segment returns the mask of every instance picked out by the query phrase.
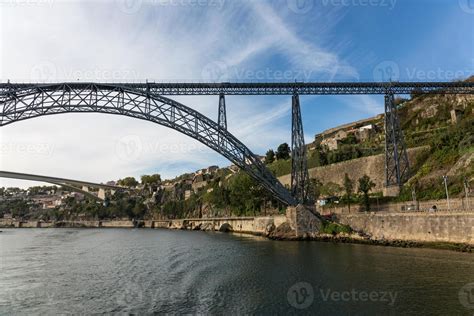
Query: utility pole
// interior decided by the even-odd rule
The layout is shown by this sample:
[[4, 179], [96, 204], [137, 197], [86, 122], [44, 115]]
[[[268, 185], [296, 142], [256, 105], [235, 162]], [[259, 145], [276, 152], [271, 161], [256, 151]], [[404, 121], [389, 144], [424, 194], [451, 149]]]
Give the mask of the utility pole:
[[448, 193], [447, 179], [448, 179], [447, 175], [446, 175], [444, 176], [443, 177], [444, 184], [445, 186], [446, 193], [447, 205], [449, 211], [450, 209], [449, 192]]

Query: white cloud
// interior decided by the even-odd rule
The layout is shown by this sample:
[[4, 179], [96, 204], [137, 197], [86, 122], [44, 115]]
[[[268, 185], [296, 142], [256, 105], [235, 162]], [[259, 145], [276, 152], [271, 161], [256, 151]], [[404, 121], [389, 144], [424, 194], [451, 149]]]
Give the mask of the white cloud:
[[[309, 68], [318, 73], [331, 75], [335, 70], [346, 75], [355, 74], [354, 70], [339, 59], [336, 52], [328, 51], [299, 37], [272, 8], [256, 1], [242, 8], [230, 5], [219, 8], [197, 8], [151, 5], [144, 1], [142, 7], [134, 14], [126, 14], [113, 2], [66, 2], [54, 1], [43, 5], [1, 6], [1, 79], [17, 81], [133, 81], [149, 79], [159, 81], [202, 80], [203, 69], [211, 62], [224, 60], [225, 66], [240, 69], [257, 69], [276, 54], [283, 56], [292, 68]], [[70, 114], [43, 117], [16, 123], [0, 128], [0, 143], [4, 146], [0, 154], [1, 170], [24, 172], [100, 182], [131, 175], [136, 176], [146, 173], [157, 172], [169, 177], [213, 164], [226, 165], [228, 161], [198, 142], [177, 132], [151, 123], [118, 116], [91, 114]], [[290, 98], [242, 97], [228, 97], [229, 129], [255, 152], [261, 155], [267, 149], [290, 139]], [[176, 99], [215, 119], [217, 115], [218, 97], [181, 97]], [[118, 148], [124, 140], [139, 139], [141, 153], [128, 160]], [[31, 182], [18, 182], [10, 180], [0, 180], [0, 185], [28, 186]], [[50, 152], [42, 153], [38, 146], [43, 143]]]
[[348, 96], [344, 97], [344, 102], [351, 108], [363, 114], [366, 114], [372, 116], [380, 114], [384, 112], [383, 97], [379, 96], [361, 95], [355, 95], [353, 96]]

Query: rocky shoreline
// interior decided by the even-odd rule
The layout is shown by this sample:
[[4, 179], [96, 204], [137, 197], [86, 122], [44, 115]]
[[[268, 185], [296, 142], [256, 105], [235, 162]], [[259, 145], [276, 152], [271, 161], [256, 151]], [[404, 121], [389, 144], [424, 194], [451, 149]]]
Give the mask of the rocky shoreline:
[[399, 240], [377, 239], [371, 237], [360, 233], [354, 233], [348, 234], [344, 233], [335, 235], [327, 234], [321, 234], [296, 236], [287, 230], [287, 233], [281, 234], [283, 232], [269, 234], [267, 237], [272, 240], [287, 241], [311, 241], [324, 242], [341, 243], [358, 244], [405, 248], [425, 248], [443, 250], [447, 250], [461, 252], [474, 253], [474, 246], [472, 245], [461, 243], [437, 242], [425, 242], [405, 240]]
[[[308, 241], [340, 243], [359, 244], [380, 246], [406, 248], [424, 248], [455, 251], [460, 252], [474, 253], [474, 246], [469, 244], [440, 242], [425, 242], [401, 240], [375, 239], [361, 233], [354, 232], [349, 234], [348, 233], [334, 234], [305, 234], [302, 236], [297, 236], [288, 223], [285, 223], [264, 233], [259, 233], [248, 231], [240, 231], [236, 232], [231, 230], [229, 226], [220, 227], [219, 232], [251, 235], [265, 237], [272, 240], [283, 241]], [[191, 228], [185, 227], [179, 228], [182, 230], [205, 231], [214, 231], [211, 225], [202, 225]]]
[[[46, 223], [49, 225], [40, 225], [22, 226], [22, 228], [105, 228], [141, 228], [187, 230], [200, 231], [214, 231], [259, 236], [279, 241], [309, 241], [359, 244], [394, 247], [409, 248], [425, 248], [447, 250], [461, 252], [474, 253], [474, 245], [462, 243], [436, 242], [405, 240], [378, 239], [366, 234], [357, 232], [333, 234], [323, 233], [304, 233], [298, 236], [287, 221], [275, 227], [273, 224], [268, 224], [260, 231], [254, 231], [247, 229], [234, 230], [231, 225], [225, 223], [217, 227], [210, 222], [196, 225], [189, 225], [185, 224], [179, 227], [167, 225], [159, 226], [143, 222], [126, 221], [120, 222], [118, 221], [109, 223], [105, 222], [99, 224], [90, 220], [89, 222], [64, 222]], [[19, 228], [11, 224], [9, 225], [0, 225], [0, 228]]]

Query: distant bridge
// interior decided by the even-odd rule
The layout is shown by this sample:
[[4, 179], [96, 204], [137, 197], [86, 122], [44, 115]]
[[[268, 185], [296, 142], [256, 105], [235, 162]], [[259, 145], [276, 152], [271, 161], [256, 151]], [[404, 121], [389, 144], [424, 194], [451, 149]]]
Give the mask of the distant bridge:
[[[123, 187], [89, 182], [69, 179], [38, 175], [29, 174], [12, 172], [6, 171], [0, 171], [0, 178], [5, 178], [25, 180], [36, 181], [44, 182], [68, 188], [73, 191], [81, 193], [97, 200], [105, 200], [105, 190], [118, 191], [128, 189]], [[88, 191], [88, 188], [98, 188], [99, 190], [98, 196]]]
[[[172, 128], [197, 140], [224, 156], [244, 170], [283, 203], [290, 205], [307, 202], [309, 198], [309, 181], [300, 106], [299, 95], [328, 95], [373, 94], [385, 95], [385, 177], [387, 186], [396, 185], [400, 186], [407, 180], [409, 172], [408, 159], [394, 99], [394, 94], [409, 94], [413, 92], [429, 94], [474, 94], [474, 82], [436, 82], [338, 83], [183, 83], [116, 83], [112, 84], [94, 83], [57, 83], [51, 84], [29, 83], [8, 83], [0, 84], [0, 127], [19, 121], [41, 116], [64, 113], [102, 113], [122, 115], [142, 119]], [[292, 167], [290, 192], [285, 188], [256, 156], [241, 142], [227, 130], [225, 95], [292, 95]], [[219, 95], [217, 122], [184, 105], [166, 97], [164, 95]]]

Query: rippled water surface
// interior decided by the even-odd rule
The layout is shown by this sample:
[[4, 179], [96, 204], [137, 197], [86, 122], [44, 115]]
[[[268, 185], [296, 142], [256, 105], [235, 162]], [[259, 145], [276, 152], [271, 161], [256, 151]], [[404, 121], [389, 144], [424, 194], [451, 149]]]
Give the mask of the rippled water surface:
[[409, 314], [474, 315], [474, 289], [472, 306], [468, 297], [459, 297], [462, 287], [474, 281], [474, 255], [444, 251], [311, 242], [278, 242], [255, 237], [216, 233], [137, 229], [5, 229], [0, 234], [0, 314], [114, 313], [119, 312], [131, 313], [270, 314], [286, 314], [301, 313], [327, 315], [344, 314]]

